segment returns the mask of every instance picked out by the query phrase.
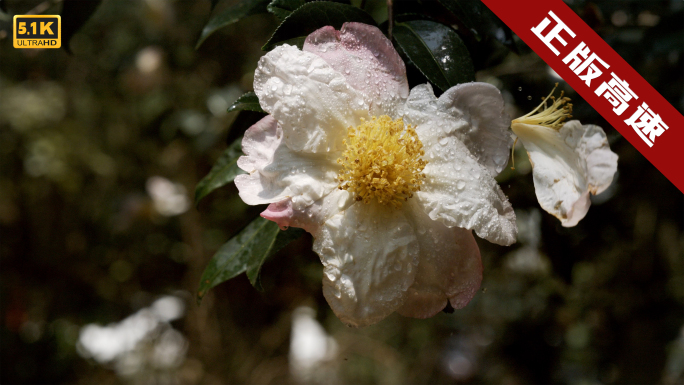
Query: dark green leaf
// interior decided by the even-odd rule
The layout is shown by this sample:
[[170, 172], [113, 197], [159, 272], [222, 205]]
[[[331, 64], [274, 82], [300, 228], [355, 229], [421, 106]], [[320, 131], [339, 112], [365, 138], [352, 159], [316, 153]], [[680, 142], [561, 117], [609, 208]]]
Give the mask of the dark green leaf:
[[203, 30], [196, 46], [196, 49], [200, 47], [203, 42], [213, 33], [222, 28], [236, 22], [245, 17], [257, 14], [267, 13], [267, 6], [271, 0], [243, 0], [242, 2], [226, 9], [211, 18]]
[[100, 4], [101, 0], [82, 1], [70, 0], [64, 0], [60, 18], [61, 16], [61, 31], [62, 47], [68, 52], [70, 52], [69, 43], [72, 36], [81, 29], [84, 24], [89, 20]]
[[256, 282], [259, 271], [264, 261], [301, 234], [303, 230], [292, 228], [282, 232], [274, 222], [259, 217], [253, 221], [239, 233], [220, 248], [209, 263], [202, 276], [197, 295], [198, 304], [208, 290], [213, 287], [244, 272], [248, 272], [248, 277], [252, 283]]
[[439, 0], [439, 2], [459, 19], [465, 26], [476, 34], [478, 40], [488, 37], [494, 38], [508, 48], [517, 52], [517, 47], [513, 38], [513, 32], [485, 5], [480, 1], [446, 0]]
[[252, 285], [260, 291], [263, 290], [259, 281], [259, 274], [264, 262], [270, 257], [285, 246], [303, 235], [305, 231], [299, 228], [290, 228], [284, 231], [278, 231], [276, 236], [273, 241], [268, 253], [264, 253], [261, 257], [255, 256], [248, 265], [246, 273]]
[[281, 21], [291, 14], [295, 10], [305, 4], [307, 2], [304, 0], [273, 0], [267, 7], [268, 11], [275, 15]]
[[450, 28], [435, 22], [423, 20], [416, 20], [396, 24], [394, 30], [394, 38], [402, 50], [414, 64], [427, 78], [433, 84], [444, 91], [457, 84], [474, 80], [474, 67], [469, 53], [465, 45], [456, 32]]
[[195, 202], [197, 203], [211, 192], [233, 181], [237, 175], [246, 173], [237, 166], [237, 160], [242, 154], [241, 148], [242, 136], [231, 144], [223, 153], [206, 176], [197, 184], [195, 192]]
[[304, 38], [311, 33], [320, 28], [326, 26], [332, 26], [338, 30], [346, 22], [359, 22], [372, 25], [376, 25], [372, 17], [364, 11], [358, 8], [349, 5], [326, 1], [317, 1], [303, 5], [290, 14], [281, 24], [276, 30], [269, 40], [262, 48], [264, 50], [269, 50], [282, 43], [297, 38]]
[[244, 110], [246, 110], [258, 112], [265, 113], [260, 106], [259, 101], [257, 95], [253, 92], [248, 92], [243, 95], [239, 98], [229, 107], [227, 111], [230, 112]]
[[247, 129], [248, 129], [260, 120], [266, 116], [266, 114], [261, 112], [257, 112], [248, 110], [240, 110], [237, 116], [230, 127], [228, 136], [226, 139], [226, 143], [230, 145], [237, 139], [244, 134]]

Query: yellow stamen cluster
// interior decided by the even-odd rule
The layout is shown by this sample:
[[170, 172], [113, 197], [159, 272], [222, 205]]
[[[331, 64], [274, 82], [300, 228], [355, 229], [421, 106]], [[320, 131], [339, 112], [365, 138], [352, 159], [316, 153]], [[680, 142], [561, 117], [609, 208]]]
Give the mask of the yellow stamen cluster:
[[[557, 82], [549, 95], [531, 112], [512, 121], [512, 124], [518, 123], [534, 125], [540, 125], [559, 130], [563, 125], [565, 120], [572, 117], [572, 104], [568, 103], [571, 99], [567, 97], [563, 97], [563, 90], [557, 100], [553, 95], [553, 93], [558, 86]], [[547, 99], [551, 99], [553, 103], [549, 108], [547, 105]]]
[[355, 195], [355, 200], [370, 203], [374, 198], [382, 204], [400, 208], [404, 202], [413, 196], [413, 192], [419, 191], [426, 177], [422, 172], [427, 162], [421, 158], [424, 154], [423, 146], [412, 126], [405, 127], [402, 119], [393, 120], [386, 114], [368, 121], [364, 121], [357, 128], [349, 127], [346, 141], [346, 149], [337, 161], [343, 167], [338, 176], [339, 189], [346, 190]]

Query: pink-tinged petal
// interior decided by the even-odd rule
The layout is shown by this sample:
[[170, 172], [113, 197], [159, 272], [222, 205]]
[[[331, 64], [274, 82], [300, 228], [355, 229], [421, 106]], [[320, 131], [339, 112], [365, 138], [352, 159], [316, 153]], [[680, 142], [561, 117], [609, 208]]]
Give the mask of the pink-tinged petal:
[[242, 152], [247, 155], [239, 158], [238, 162], [238, 166], [245, 171], [250, 172], [264, 167], [273, 161], [273, 157], [282, 140], [282, 131], [278, 127], [277, 121], [270, 115], [267, 115], [245, 131], [242, 142]]
[[588, 212], [590, 205], [590, 194], [597, 194], [603, 191], [610, 185], [617, 170], [617, 155], [611, 151], [604, 131], [596, 125], [582, 125], [577, 119], [566, 123], [559, 130], [545, 126], [513, 122], [512, 128], [527, 150], [533, 169], [533, 177], [535, 188], [535, 193], [542, 208], [559, 219], [564, 227], [574, 227]]
[[284, 200], [270, 204], [265, 211], [260, 214], [263, 218], [275, 222], [282, 230], [286, 229], [292, 225], [292, 219], [294, 212], [291, 200], [288, 198], [284, 199]]
[[261, 213], [261, 216], [278, 224], [281, 228], [292, 227], [299, 227], [316, 236], [322, 225], [333, 216], [349, 207], [354, 201], [348, 191], [335, 189], [329, 194], [307, 206], [302, 205], [294, 206], [291, 199], [287, 198], [281, 201], [270, 204], [265, 211]]
[[406, 298], [407, 290], [413, 282], [417, 268], [419, 252], [419, 245], [415, 232], [402, 210], [397, 210], [378, 204], [356, 203], [326, 221], [315, 238], [314, 247], [324, 266], [323, 294], [338, 318], [350, 326], [366, 326], [378, 322], [399, 308]]
[[590, 195], [590, 191], [585, 191], [572, 205], [567, 214], [567, 218], [563, 221], [562, 225], [565, 227], [572, 227], [576, 225], [579, 221], [585, 217], [589, 209], [591, 204]]
[[482, 266], [479, 249], [471, 231], [459, 228], [449, 228], [440, 222], [434, 221], [425, 214], [418, 204], [413, 203], [411, 220], [417, 233], [420, 247], [420, 260], [417, 273], [413, 285], [409, 288], [407, 298], [402, 307], [396, 311], [401, 315], [418, 318], [430, 318], [445, 308], [448, 299], [455, 309], [461, 308], [468, 304], [480, 287], [482, 276]]
[[286, 198], [291, 198], [296, 205], [309, 205], [326, 195], [336, 188], [338, 183], [336, 178], [339, 167], [331, 157], [337, 158], [329, 154], [324, 153], [320, 154], [300, 153], [294, 152], [284, 143], [282, 130], [280, 126], [272, 116], [267, 116], [248, 129], [243, 138], [242, 147], [245, 155], [238, 159], [238, 166], [249, 173], [235, 177], [235, 183], [239, 191], [240, 196], [245, 203], [252, 205], [278, 202]]
[[343, 147], [342, 141], [348, 127], [360, 124], [362, 118], [368, 118], [368, 106], [364, 101], [362, 95], [347, 83], [346, 79], [321, 58], [313, 53], [301, 51], [295, 47], [286, 44], [277, 47], [262, 57], [254, 74], [254, 91], [258, 97], [261, 107], [275, 118], [283, 129], [284, 141], [294, 151], [313, 153], [335, 152]]
[[322, 58], [337, 71], [344, 75], [350, 85], [364, 95], [364, 99], [370, 107], [371, 115], [380, 115], [384, 114], [395, 117], [398, 109], [406, 98], [409, 90], [406, 75], [405, 65], [391, 43], [377, 27], [359, 23], [351, 22], [344, 24], [339, 32], [330, 26], [324, 27], [310, 34], [305, 41], [303, 50], [314, 53]]

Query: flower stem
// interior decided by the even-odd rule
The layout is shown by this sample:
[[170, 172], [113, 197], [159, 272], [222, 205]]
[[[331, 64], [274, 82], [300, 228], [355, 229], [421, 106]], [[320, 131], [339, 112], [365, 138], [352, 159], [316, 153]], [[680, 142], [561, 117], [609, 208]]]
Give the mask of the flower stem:
[[391, 41], [392, 37], [393, 27], [394, 22], [393, 17], [393, 0], [387, 0], [388, 21], [388, 37]]

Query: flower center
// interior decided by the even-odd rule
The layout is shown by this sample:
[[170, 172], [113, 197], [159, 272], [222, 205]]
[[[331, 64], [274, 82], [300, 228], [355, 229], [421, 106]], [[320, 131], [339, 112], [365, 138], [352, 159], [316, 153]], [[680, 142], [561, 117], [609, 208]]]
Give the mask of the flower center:
[[[540, 125], [559, 130], [563, 125], [565, 120], [572, 117], [572, 104], [567, 102], [571, 99], [567, 97], [563, 97], [563, 90], [557, 100], [552, 94], [558, 86], [557, 82], [549, 95], [531, 112], [512, 121], [512, 124], [523, 123], [521, 124]], [[547, 105], [547, 99], [551, 99], [553, 103], [549, 108]]]
[[412, 126], [405, 126], [402, 119], [393, 120], [386, 114], [365, 122], [355, 128], [349, 127], [346, 141], [346, 149], [337, 161], [343, 167], [338, 176], [339, 189], [346, 190], [355, 195], [355, 200], [368, 203], [375, 198], [380, 203], [398, 208], [418, 191], [426, 176], [422, 172], [427, 162], [420, 157], [424, 155], [423, 146]]

